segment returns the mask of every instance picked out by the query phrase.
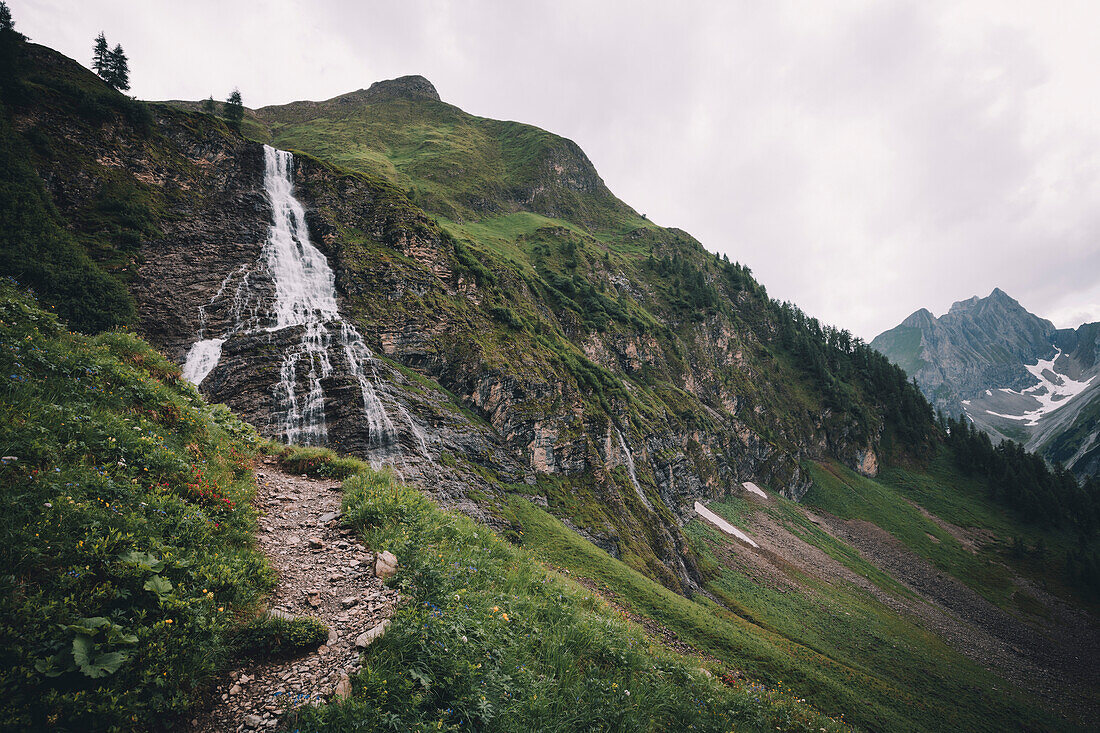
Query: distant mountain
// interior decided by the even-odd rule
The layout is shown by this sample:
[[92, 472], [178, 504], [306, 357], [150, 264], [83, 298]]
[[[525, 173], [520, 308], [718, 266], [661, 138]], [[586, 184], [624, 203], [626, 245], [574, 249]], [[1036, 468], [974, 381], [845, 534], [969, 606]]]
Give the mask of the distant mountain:
[[926, 309], [918, 310], [896, 327], [877, 336], [870, 344], [913, 377], [936, 408], [952, 415], [964, 412], [995, 439], [1011, 438], [1082, 475], [1100, 474], [1100, 362], [1099, 323], [1086, 324], [1076, 329], [1058, 329], [1049, 321], [1035, 316], [999, 288], [986, 297], [956, 302], [947, 313], [937, 319]]

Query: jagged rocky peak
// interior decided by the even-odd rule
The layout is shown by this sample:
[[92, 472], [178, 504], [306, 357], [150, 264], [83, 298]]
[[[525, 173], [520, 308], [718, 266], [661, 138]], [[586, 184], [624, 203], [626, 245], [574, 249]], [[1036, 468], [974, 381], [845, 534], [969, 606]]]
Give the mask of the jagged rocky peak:
[[947, 313], [957, 315], [964, 315], [971, 314], [979, 316], [991, 313], [1010, 313], [1024, 316], [1031, 320], [1044, 321], [1032, 315], [1015, 299], [999, 288], [994, 288], [990, 294], [984, 298], [975, 295], [968, 299], [954, 302]]
[[406, 75], [394, 79], [375, 82], [367, 89], [363, 95], [365, 99], [376, 99], [386, 97], [426, 98], [436, 101], [441, 101], [439, 94], [433, 84], [423, 76], [417, 75]]
[[926, 308], [921, 308], [913, 313], [904, 320], [900, 325], [910, 327], [920, 328], [926, 326], [930, 326], [935, 320], [933, 313]]

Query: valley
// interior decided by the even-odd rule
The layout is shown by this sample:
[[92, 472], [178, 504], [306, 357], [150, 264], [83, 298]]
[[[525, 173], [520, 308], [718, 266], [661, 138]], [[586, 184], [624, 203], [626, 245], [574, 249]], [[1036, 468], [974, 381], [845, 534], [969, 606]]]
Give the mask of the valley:
[[[78, 63], [46, 47], [18, 39], [19, 92], [5, 95], [0, 119], [1, 289], [0, 488], [5, 494], [1, 729], [110, 730], [791, 730], [1088, 730], [1100, 709], [1096, 486], [1030, 457], [1003, 456], [980, 434], [946, 426], [933, 412], [960, 406], [974, 424], [1037, 449], [1084, 476], [1095, 472], [1096, 323], [1060, 332], [1001, 292], [959, 304], [939, 320], [923, 310], [869, 344], [771, 297], [746, 266], [710, 252], [683, 230], [658, 226], [615, 197], [577, 144], [534, 126], [474, 116], [444, 101], [427, 78], [407, 75], [327, 100], [247, 109], [239, 131], [196, 101], [142, 102], [117, 93]], [[1043, 518], [1006, 499], [1008, 486], [1030, 481], [1059, 505]], [[1034, 475], [1008, 475], [1021, 461]]]

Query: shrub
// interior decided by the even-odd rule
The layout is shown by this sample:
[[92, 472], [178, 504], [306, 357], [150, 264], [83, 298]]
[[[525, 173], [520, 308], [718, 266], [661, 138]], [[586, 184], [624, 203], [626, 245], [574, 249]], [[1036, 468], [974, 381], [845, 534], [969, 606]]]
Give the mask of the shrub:
[[259, 442], [254, 431], [226, 410], [205, 405], [193, 387], [179, 380], [179, 369], [133, 335], [113, 332], [90, 338], [68, 333], [58, 320], [9, 283], [0, 280], [0, 472], [0, 491], [5, 509], [0, 518], [0, 730], [68, 730], [147, 729], [186, 709], [230, 654], [237, 614], [247, 612], [273, 583], [273, 573], [254, 546], [255, 520], [250, 460]]
[[300, 617], [288, 618], [276, 615], [265, 615], [254, 619], [239, 631], [237, 638], [237, 647], [244, 653], [263, 658], [273, 658], [294, 656], [317, 647], [327, 640], [329, 631], [320, 620], [309, 617]]
[[340, 456], [329, 449], [320, 447], [286, 446], [276, 452], [280, 465], [290, 472], [318, 477], [343, 479], [356, 474], [369, 466], [363, 461], [352, 457]]

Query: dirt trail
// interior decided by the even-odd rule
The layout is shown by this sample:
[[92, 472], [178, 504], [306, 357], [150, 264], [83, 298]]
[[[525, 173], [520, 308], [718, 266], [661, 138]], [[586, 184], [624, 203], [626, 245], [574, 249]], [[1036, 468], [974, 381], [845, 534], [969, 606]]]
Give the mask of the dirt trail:
[[302, 704], [315, 704], [332, 696], [340, 682], [359, 670], [358, 636], [375, 629], [393, 614], [398, 595], [374, 575], [375, 556], [339, 525], [340, 482], [287, 474], [270, 457], [256, 463], [257, 505], [261, 513], [258, 542], [278, 574], [278, 585], [267, 602], [270, 614], [319, 618], [330, 630], [328, 643], [308, 655], [288, 660], [243, 663], [233, 669], [212, 694], [205, 710], [182, 729], [213, 733], [274, 729], [286, 713]]

